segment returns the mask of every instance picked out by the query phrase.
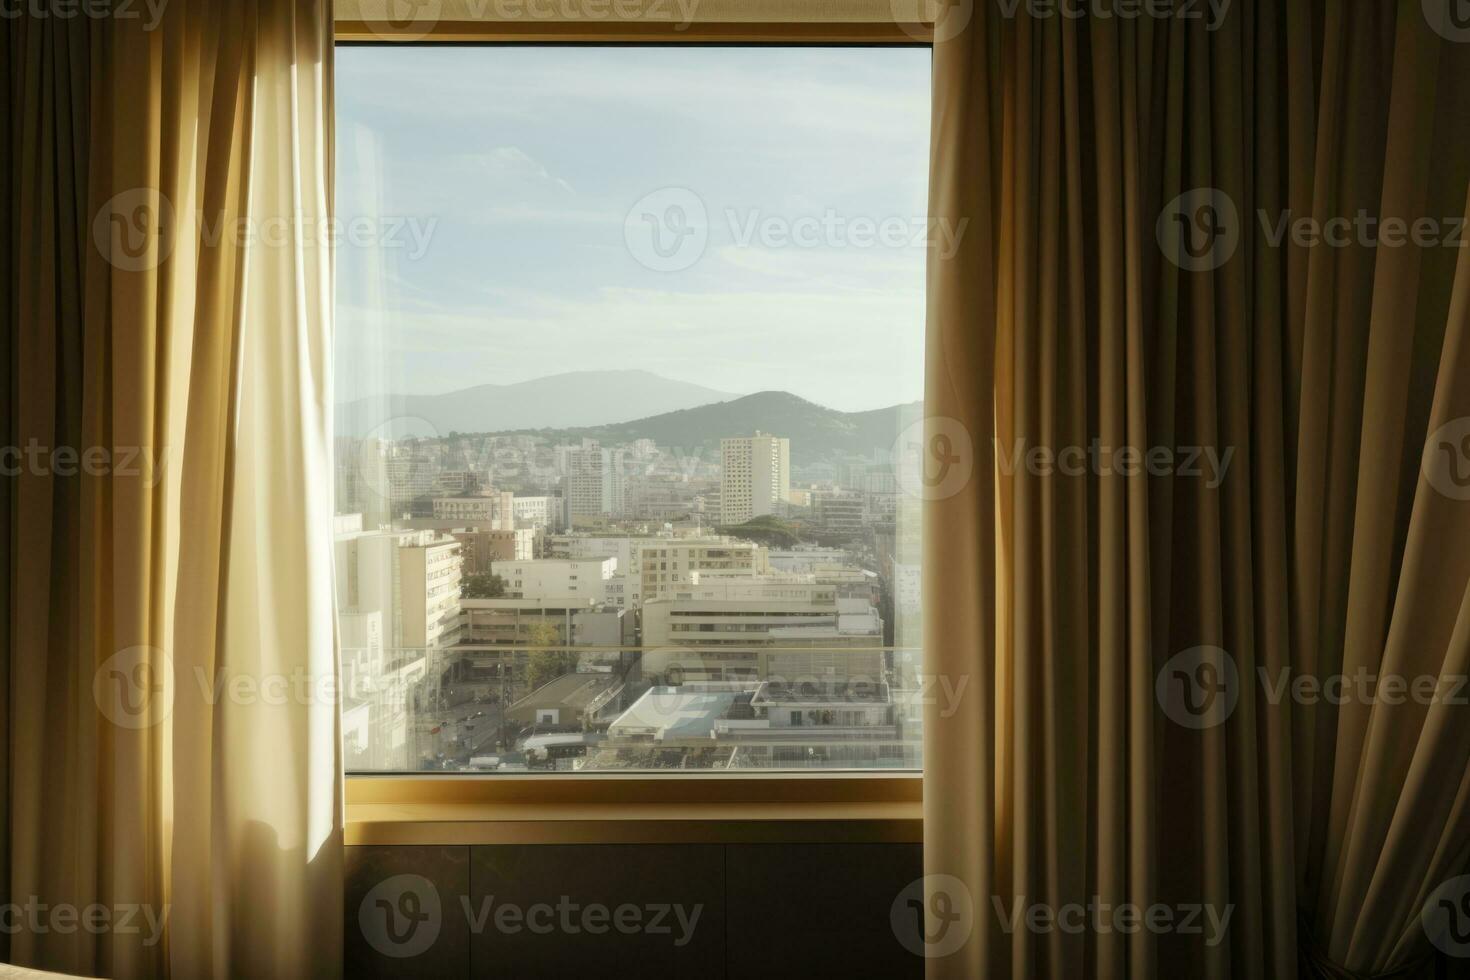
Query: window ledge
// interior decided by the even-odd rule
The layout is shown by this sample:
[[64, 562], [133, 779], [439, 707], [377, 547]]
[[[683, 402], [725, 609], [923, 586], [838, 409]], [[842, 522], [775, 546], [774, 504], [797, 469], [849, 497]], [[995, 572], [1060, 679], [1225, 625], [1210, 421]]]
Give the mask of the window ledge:
[[522, 778], [371, 777], [348, 779], [345, 840], [348, 845], [386, 845], [842, 842], [920, 842], [922, 838], [921, 778], [917, 775], [803, 776], [526, 777]]

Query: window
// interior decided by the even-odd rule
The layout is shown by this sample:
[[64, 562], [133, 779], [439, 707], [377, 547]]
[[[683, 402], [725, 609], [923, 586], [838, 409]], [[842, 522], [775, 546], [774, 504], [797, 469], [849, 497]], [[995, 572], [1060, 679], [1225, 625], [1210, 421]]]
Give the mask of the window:
[[338, 253], [336, 527], [349, 771], [487, 772], [648, 770], [913, 769], [920, 768], [919, 519], [921, 485], [912, 448], [921, 419], [928, 146], [929, 52], [926, 48], [495, 46], [362, 46], [338, 51], [337, 202], [346, 244]]

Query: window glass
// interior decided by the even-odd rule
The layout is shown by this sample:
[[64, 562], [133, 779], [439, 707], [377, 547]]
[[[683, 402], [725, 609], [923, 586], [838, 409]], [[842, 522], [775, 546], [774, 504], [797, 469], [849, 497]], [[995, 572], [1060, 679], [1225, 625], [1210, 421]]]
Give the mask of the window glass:
[[954, 245], [926, 221], [930, 54], [926, 48], [523, 46], [416, 47], [343, 46], [337, 64], [336, 582], [343, 659], [346, 768], [356, 771], [486, 772], [648, 770], [919, 769], [921, 704], [932, 695], [920, 674], [920, 472], [925, 247]]

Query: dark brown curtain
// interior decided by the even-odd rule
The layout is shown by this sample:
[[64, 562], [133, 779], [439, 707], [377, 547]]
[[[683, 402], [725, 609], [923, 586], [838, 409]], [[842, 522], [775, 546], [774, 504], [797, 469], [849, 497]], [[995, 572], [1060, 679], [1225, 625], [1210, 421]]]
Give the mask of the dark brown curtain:
[[[1245, 977], [1433, 975], [1436, 945], [1423, 910], [1470, 865], [1470, 692], [1454, 683], [1470, 666], [1470, 360], [1470, 251], [1464, 230], [1470, 187], [1470, 31], [1431, 3], [1283, 3], [1175, 4], [1170, 16], [1098, 16], [1099, 4], [1060, 5], [1085, 17], [1057, 16], [1035, 6], [982, 0], [945, 8], [937, 27], [931, 196], [934, 219], [966, 230], [954, 256], [931, 254], [927, 399], [935, 467], [968, 456], [975, 475], [958, 487], [934, 476], [925, 529], [926, 671], [970, 680], [957, 712], [935, 705], [926, 716], [925, 848], [933, 977]], [[1125, 905], [1169, 910], [1174, 925], [1122, 928], [1106, 913], [1079, 928], [1027, 928], [1026, 910]], [[1389, 692], [1389, 680], [1440, 686], [1438, 697]], [[1198, 905], [1197, 933], [1179, 921]], [[966, 938], [953, 952], [946, 921]]]

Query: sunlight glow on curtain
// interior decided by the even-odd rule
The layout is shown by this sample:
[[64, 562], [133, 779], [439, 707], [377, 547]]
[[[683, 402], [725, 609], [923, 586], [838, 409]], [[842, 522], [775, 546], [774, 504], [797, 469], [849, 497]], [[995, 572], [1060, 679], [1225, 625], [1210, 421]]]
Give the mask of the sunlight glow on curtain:
[[[332, 262], [326, 219], [330, 215], [332, 22], [326, 0], [170, 0], [155, 22], [152, 8], [133, 4], [136, 17], [25, 17], [0, 21], [10, 61], [7, 130], [17, 154], [7, 164], [3, 206], [12, 216], [3, 285], [5, 317], [16, 329], [5, 353], [14, 442], [54, 448], [15, 478], [6, 532], [12, 543], [8, 707], [11, 718], [7, 901], [146, 909], [159, 924], [135, 933], [19, 929], [4, 952], [16, 964], [112, 976], [339, 976], [342, 922], [340, 728], [330, 541], [330, 381]], [[62, 467], [60, 446], [91, 462]]]

